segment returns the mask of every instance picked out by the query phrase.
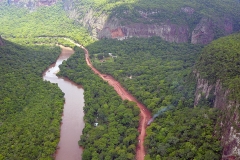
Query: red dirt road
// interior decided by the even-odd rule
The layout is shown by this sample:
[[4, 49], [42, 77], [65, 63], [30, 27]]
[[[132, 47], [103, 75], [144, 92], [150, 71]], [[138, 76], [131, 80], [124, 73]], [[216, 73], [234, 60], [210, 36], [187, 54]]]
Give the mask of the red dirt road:
[[112, 77], [108, 75], [102, 74], [95, 68], [93, 66], [91, 63], [89, 56], [88, 50], [86, 49], [82, 46], [78, 45], [80, 47], [84, 49], [85, 53], [85, 57], [87, 64], [94, 72], [96, 74], [109, 83], [109, 85], [113, 86], [116, 91], [120, 96], [123, 100], [127, 100], [131, 101], [136, 102], [140, 110], [140, 118], [138, 130], [140, 134], [139, 133], [138, 142], [139, 142], [136, 149], [136, 160], [144, 160], [145, 152], [144, 143], [144, 139], [146, 135], [147, 122], [151, 119], [151, 115], [150, 111], [134, 97], [121, 86], [121, 84]]

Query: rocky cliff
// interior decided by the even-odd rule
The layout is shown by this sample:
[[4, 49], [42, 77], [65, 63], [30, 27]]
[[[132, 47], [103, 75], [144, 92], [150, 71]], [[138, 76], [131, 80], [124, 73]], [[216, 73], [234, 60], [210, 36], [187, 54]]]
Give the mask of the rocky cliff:
[[235, 101], [231, 101], [227, 98], [230, 92], [228, 89], [224, 89], [222, 86], [221, 81], [219, 80], [214, 84], [210, 84], [208, 80], [204, 79], [202, 79], [198, 73], [196, 74], [197, 80], [197, 85], [195, 95], [195, 100], [194, 105], [197, 106], [201, 99], [207, 99], [211, 97], [212, 97], [214, 104], [213, 102], [213, 107], [221, 109], [221, 116], [220, 116], [216, 125], [216, 128], [219, 128], [221, 137], [221, 144], [223, 148], [222, 159], [223, 160], [236, 160], [240, 159], [240, 132], [239, 103]]
[[37, 7], [44, 6], [49, 6], [53, 5], [58, 1], [56, 0], [38, 0], [34, 1], [30, 0], [25, 1], [21, 0], [8, 0], [8, 4], [12, 4], [20, 7], [26, 7], [30, 9], [31, 10], [33, 10], [37, 8]]
[[109, 22], [107, 22], [102, 29], [98, 29], [98, 31], [97, 38], [101, 39], [102, 38], [109, 38], [124, 39], [132, 37], [146, 37], [158, 36], [169, 42], [178, 42], [176, 43], [188, 42], [190, 36], [189, 31], [189, 27], [186, 25], [176, 25], [168, 22], [160, 24], [150, 24], [134, 23], [126, 25], [117, 25], [113, 23]]
[[180, 26], [173, 24], [169, 23], [155, 24], [133, 23], [122, 25], [120, 20], [116, 18], [107, 19], [107, 15], [102, 14], [102, 15], [97, 18], [92, 17], [93, 11], [91, 10], [83, 19], [82, 21], [84, 25], [85, 26], [89, 29], [93, 36], [99, 39], [105, 38], [109, 38], [124, 39], [131, 37], [146, 37], [159, 36], [168, 41], [173, 42], [188, 42], [189, 36], [189, 27], [185, 25], [180, 25]]
[[[169, 2], [169, 5], [162, 7], [161, 3], [165, 3], [160, 0], [157, 2], [150, 2], [148, 3], [154, 6], [146, 6], [145, 1], [141, 1], [133, 3], [121, 0], [113, 1], [108, 0], [99, 2], [70, 0], [61, 0], [58, 2], [63, 2], [64, 6], [63, 8], [67, 11], [69, 17], [75, 20], [87, 28], [93, 37], [98, 39], [107, 38], [124, 39], [132, 37], [147, 37], [158, 36], [169, 42], [184, 43], [189, 42], [195, 44], [207, 44], [216, 38], [230, 34], [240, 29], [238, 16], [235, 13], [240, 3], [234, 2], [223, 2], [215, 1], [199, 3], [201, 2]], [[13, 4], [20, 6], [27, 7], [32, 10], [40, 6], [49, 6], [55, 4], [58, 0], [8, 0], [8, 4]], [[229, 11], [230, 7], [234, 11]]]
[[203, 16], [198, 18], [192, 23], [187, 22], [184, 18], [195, 17], [195, 9], [190, 7], [184, 7], [179, 9], [178, 13], [180, 17], [184, 17], [181, 23], [177, 23], [169, 19], [161, 19], [161, 15], [158, 20], [158, 17], [161, 12], [160, 10], [149, 11], [137, 10], [138, 15], [135, 20], [129, 20], [129, 16], [126, 20], [127, 15], [130, 14], [127, 10], [122, 10], [121, 16], [112, 14], [111, 16], [103, 12], [101, 14], [97, 14], [97, 12], [90, 8], [85, 14], [80, 17], [75, 13], [79, 12], [74, 9], [74, 7], [67, 8], [70, 17], [74, 17], [87, 28], [93, 37], [100, 39], [104, 38], [108, 38], [125, 39], [131, 37], [147, 37], [158, 36], [169, 42], [174, 42], [181, 43], [190, 42], [194, 44], [207, 44], [217, 37], [230, 34], [234, 31], [234, 26], [232, 18], [227, 16], [223, 17], [211, 18]]

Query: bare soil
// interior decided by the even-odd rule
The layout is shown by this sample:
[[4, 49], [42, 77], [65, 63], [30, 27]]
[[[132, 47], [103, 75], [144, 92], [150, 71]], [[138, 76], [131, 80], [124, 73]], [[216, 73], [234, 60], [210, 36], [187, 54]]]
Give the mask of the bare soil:
[[89, 56], [88, 50], [81, 46], [80, 47], [84, 49], [85, 53], [85, 57], [87, 64], [93, 71], [96, 74], [104, 80], [108, 82], [109, 85], [113, 86], [116, 91], [123, 100], [127, 100], [131, 101], [136, 102], [136, 103], [140, 110], [140, 118], [138, 130], [139, 131], [138, 144], [136, 150], [136, 159], [139, 160], [144, 160], [144, 157], [146, 153], [145, 151], [144, 144], [144, 139], [146, 135], [147, 122], [151, 119], [151, 114], [149, 110], [141, 103], [121, 86], [121, 84], [112, 77], [110, 75], [106, 75], [101, 73], [95, 68], [93, 66], [91, 63]]

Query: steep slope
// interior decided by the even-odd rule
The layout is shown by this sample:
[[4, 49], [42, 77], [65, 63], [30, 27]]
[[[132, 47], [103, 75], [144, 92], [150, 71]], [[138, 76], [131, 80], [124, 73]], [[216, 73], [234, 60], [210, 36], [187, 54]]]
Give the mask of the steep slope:
[[213, 42], [204, 49], [202, 55], [197, 63], [195, 72], [198, 80], [197, 85], [195, 96], [195, 105], [198, 105], [199, 103], [212, 104], [213, 107], [221, 109], [222, 113], [218, 120], [216, 127], [216, 129], [220, 129], [221, 138], [221, 142], [223, 149], [222, 159], [227, 159], [231, 157], [235, 159], [240, 159], [240, 118], [239, 120], [240, 112], [239, 106], [240, 96], [240, 79], [239, 75], [240, 71], [240, 34], [237, 34], [222, 38], [221, 38]]
[[48, 43], [54, 43], [57, 41], [59, 42], [57, 37], [68, 37], [77, 41], [84, 45], [92, 42], [93, 41], [85, 28], [75, 25], [73, 20], [69, 19], [63, 9], [63, 4], [59, 3], [53, 6], [39, 8], [33, 11], [30, 11], [25, 8], [20, 8], [16, 6], [10, 6], [3, 2], [0, 6], [0, 25], [1, 23], [0, 35], [7, 39], [18, 39], [22, 38], [21, 43], [29, 43], [29, 41], [33, 42], [37, 44]]
[[[99, 39], [106, 38], [110, 38], [125, 39], [131, 37], [146, 37], [159, 36], [165, 40], [171, 42], [183, 43], [190, 42], [194, 44], [207, 44], [214, 39], [224, 36], [239, 30], [240, 26], [239, 24], [240, 14], [238, 10], [240, 7], [239, 1], [235, 0], [226, 0], [222, 1], [214, 0], [211, 1], [207, 0], [201, 1], [195, 0], [191, 1], [183, 0], [171, 0], [166, 3], [164, 0], [155, 1], [155, 0], [146, 1], [142, 0], [131, 0], [127, 1], [123, 0], [84, 0], [80, 1], [76, 0], [61, 0], [64, 4], [64, 8], [68, 13], [69, 17], [72, 18], [88, 29], [92, 36]], [[40, 6], [48, 6], [53, 5], [58, 1], [54, 0], [37, 0], [33, 1], [27, 0], [8, 0], [7, 4], [14, 4], [21, 7], [27, 7], [32, 10]]]
[[59, 141], [59, 134], [62, 111], [62, 107], [64, 103], [63, 94], [57, 86], [43, 81], [41, 77], [42, 73], [49, 65], [53, 63], [58, 56], [60, 51], [59, 47], [23, 45], [18, 45], [8, 41], [4, 40], [5, 45], [0, 47], [0, 64], [1, 68], [0, 83], [1, 92], [0, 97], [0, 160], [7, 159], [53, 159], [52, 157]]
[[181, 42], [186, 42], [206, 44], [212, 41], [212, 40], [221, 36], [227, 35], [235, 31], [239, 30], [239, 25], [238, 23], [240, 15], [238, 9], [240, 5], [238, 1], [233, 0], [217, 1], [218, 0], [209, 1], [205, 0], [200, 2], [196, 0], [192, 1], [180, 0], [181, 1], [174, 0], [168, 1], [168, 3], [162, 0], [158, 1], [148, 1], [138, 0], [140, 1], [133, 0], [126, 2], [122, 0], [113, 1], [109, 0], [101, 1], [94, 1], [84, 0], [80, 2], [73, 0], [64, 0], [65, 8], [68, 12], [70, 17], [75, 19], [86, 27], [87, 27], [94, 37], [101, 39], [102, 38], [112, 38], [123, 39], [131, 37], [144, 37], [159, 36], [168, 41], [180, 43]]

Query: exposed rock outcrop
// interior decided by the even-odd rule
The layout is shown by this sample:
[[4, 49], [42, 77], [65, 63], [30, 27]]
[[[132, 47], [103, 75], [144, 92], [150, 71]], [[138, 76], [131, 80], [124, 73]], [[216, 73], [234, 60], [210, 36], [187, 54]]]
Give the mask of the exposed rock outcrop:
[[[159, 24], [151, 24], [135, 23], [131, 23], [122, 25], [123, 20], [117, 19], [119, 18], [113, 17], [109, 18], [108, 15], [103, 13], [98, 15], [98, 17], [94, 16], [95, 12], [91, 9], [78, 21], [81, 23], [91, 32], [92, 36], [99, 39], [106, 38], [115, 38], [120, 40], [132, 37], [146, 37], [159, 36], [163, 38], [165, 40], [171, 42], [184, 43], [189, 41], [190, 35], [189, 27], [186, 25], [178, 25], [168, 22], [163, 23]], [[143, 18], [148, 18], [148, 16], [159, 13], [156, 11], [149, 12], [139, 11], [139, 13], [142, 17]], [[194, 12], [193, 10], [189, 11], [189, 8], [182, 9], [186, 12]], [[72, 10], [68, 10], [70, 16], [74, 14]], [[129, 13], [124, 13], [127, 14]]]
[[230, 92], [228, 89], [224, 89], [219, 79], [215, 84], [210, 84], [207, 80], [200, 78], [200, 76], [197, 72], [197, 85], [195, 95], [195, 100], [194, 105], [196, 106], [199, 102], [201, 98], [205, 98], [207, 99], [212, 94], [215, 96], [214, 101], [214, 107], [222, 110], [222, 114], [219, 118], [217, 126], [221, 127], [220, 128], [221, 140], [221, 144], [223, 148], [222, 159], [223, 160], [235, 160], [240, 159], [240, 132], [239, 103], [234, 101], [229, 101], [228, 96]]
[[194, 30], [193, 30], [191, 39], [191, 43], [196, 44], [207, 44], [213, 40], [214, 38], [213, 24], [210, 18], [202, 18], [199, 24], [197, 24], [197, 25]]
[[188, 26], [179, 26], [174, 24], [168, 23], [164, 23], [160, 25], [152, 24], [147, 24], [135, 23], [127, 25], [122, 26], [120, 25], [113, 25], [110, 23], [106, 23], [108, 24], [105, 24], [104, 28], [98, 32], [98, 37], [99, 39], [104, 38], [110, 38], [125, 39], [131, 37], [147, 37], [158, 36], [169, 42], [178, 42], [176, 43], [188, 42], [189, 36], [189, 30]]
[[30, 9], [31, 10], [35, 9], [40, 6], [49, 6], [53, 5], [58, 1], [56, 0], [38, 0], [34, 1], [28, 0], [30, 1], [26, 0], [28, 1], [18, 0], [8, 0], [9, 5], [10, 4], [13, 4], [20, 7], [26, 7]]
[[225, 17], [221, 18], [216, 18], [215, 23], [214, 23], [212, 19], [204, 17], [200, 20], [200, 21], [196, 26], [192, 32], [191, 41], [191, 43], [196, 44], [207, 44], [211, 42], [215, 38], [219, 38], [216, 36], [218, 36], [216, 32], [218, 30], [222, 30], [224, 36], [232, 33], [233, 31], [233, 21], [229, 18]]
[[[68, 13], [69, 17], [80, 23], [82, 25], [86, 27], [92, 36], [92, 37], [97, 39], [106, 38], [124, 39], [132, 37], [147, 37], [158, 36], [169, 42], [183, 43], [190, 42], [194, 44], [207, 44], [216, 38], [233, 33], [235, 23], [233, 23], [232, 17], [228, 15], [221, 17], [215, 17], [212, 15], [207, 16], [203, 14], [198, 10], [188, 6], [181, 7], [173, 11], [168, 11], [161, 8], [149, 9], [131, 8], [133, 9], [126, 8], [119, 10], [115, 13], [114, 8], [111, 12], [98, 9], [93, 10], [91, 5], [83, 6], [81, 5], [85, 3], [79, 2], [72, 0], [62, 0], [64, 4], [64, 8]], [[23, 7], [27, 7], [32, 10], [40, 6], [48, 6], [53, 5], [59, 0], [38, 0], [34, 1], [30, 0], [8, 0], [8, 3]], [[167, 18], [163, 15], [171, 15]]]
[[[94, 16], [95, 12], [91, 9], [85, 14], [85, 16], [79, 20], [80, 23], [84, 25], [84, 26], [88, 28], [88, 29], [91, 33], [94, 38], [97, 38], [100, 30], [101, 31], [102, 31], [104, 27], [104, 26], [107, 21], [108, 16], [107, 15], [103, 13], [99, 15], [97, 16], [99, 17]], [[114, 18], [111, 22], [112, 22], [111, 25], [117, 25], [114, 23], [118, 23], [119, 22], [114, 22]], [[73, 11], [69, 12], [72, 13], [72, 12]]]
[[[161, 11], [157, 10], [148, 11], [136, 10], [139, 15], [138, 20], [142, 22], [133, 22], [128, 19], [120, 18], [114, 14], [110, 16], [104, 13], [100, 14], [91, 9], [87, 12], [79, 17], [77, 13], [81, 12], [74, 9], [74, 6], [69, 6], [64, 8], [68, 11], [70, 17], [74, 18], [86, 27], [87, 27], [92, 36], [98, 39], [105, 38], [109, 38], [124, 39], [132, 37], [147, 37], [158, 36], [169, 42], [183, 43], [190, 42], [194, 44], [207, 44], [213, 40], [213, 39], [218, 37], [219, 32], [224, 35], [231, 34], [233, 31], [233, 22], [231, 18], [225, 17], [219, 17], [214, 19], [203, 17], [196, 23], [194, 27], [190, 24], [185, 23], [178, 24], [174, 23], [169, 20], [162, 21], [157, 18]], [[195, 12], [194, 8], [188, 7], [181, 7], [178, 14], [184, 14], [189, 17], [194, 16]], [[124, 15], [130, 14], [126, 9], [121, 13]], [[156, 21], [159, 22], [152, 23]]]

